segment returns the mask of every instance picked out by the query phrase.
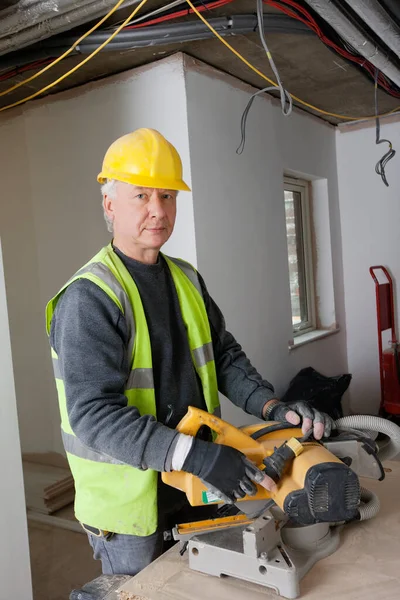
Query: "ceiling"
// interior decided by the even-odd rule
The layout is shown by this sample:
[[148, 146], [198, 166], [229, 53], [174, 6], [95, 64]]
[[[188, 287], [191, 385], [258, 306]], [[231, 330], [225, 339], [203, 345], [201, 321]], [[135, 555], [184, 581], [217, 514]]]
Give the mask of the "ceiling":
[[[374, 113], [374, 84], [360, 70], [326, 47], [315, 34], [293, 33], [267, 33], [267, 40], [285, 86], [294, 95], [326, 111], [360, 118]], [[258, 88], [268, 85], [237, 58], [216, 38], [205, 40], [118, 51], [101, 52], [79, 70], [48, 92], [54, 93], [145, 64], [155, 61], [179, 51], [201, 60]], [[0, 98], [0, 108], [30, 95], [52, 82], [81, 61], [84, 56], [74, 56], [65, 59], [59, 64], [32, 82]], [[274, 78], [257, 32], [244, 35], [230, 36], [227, 40], [250, 62], [269, 77]], [[207, 18], [223, 15], [254, 14], [256, 7], [255, 0], [236, 0], [230, 4], [208, 13]], [[391, 111], [400, 105], [400, 100], [380, 90], [378, 96], [380, 112]], [[30, 71], [0, 83], [0, 93], [35, 72]], [[110, 24], [121, 21], [135, 8], [131, 6], [118, 12]], [[159, 0], [148, 0], [144, 13], [165, 4]], [[90, 23], [78, 29], [68, 32], [68, 36], [86, 31]], [[324, 115], [317, 115], [333, 123], [339, 123], [340, 119]], [[0, 0], [0, 8], [11, 4], [15, 0]], [[6, 58], [12, 62], [12, 53], [0, 58], [0, 75], [2, 58]], [[190, 15], [185, 21], [197, 21], [197, 15]], [[266, 6], [264, 12], [279, 13]]]

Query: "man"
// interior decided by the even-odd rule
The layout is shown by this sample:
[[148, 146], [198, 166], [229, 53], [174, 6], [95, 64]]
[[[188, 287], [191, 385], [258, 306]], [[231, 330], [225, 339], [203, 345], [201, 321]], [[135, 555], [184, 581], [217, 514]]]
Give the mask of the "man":
[[276, 400], [272, 385], [261, 378], [231, 334], [226, 330], [222, 314], [210, 296], [200, 275], [188, 263], [161, 255], [160, 250], [172, 234], [175, 222], [177, 193], [190, 190], [182, 179], [182, 163], [176, 150], [158, 131], [142, 128], [117, 140], [107, 151], [98, 180], [102, 185], [104, 215], [113, 237], [112, 242], [76, 273], [47, 306], [47, 320], [62, 418], [62, 436], [76, 487], [75, 514], [87, 532], [96, 558], [102, 561], [103, 573], [134, 575], [158, 556], [163, 550], [163, 532], [167, 522], [188, 510], [185, 494], [160, 483], [159, 471], [184, 470], [199, 477], [229, 501], [256, 493], [255, 480], [272, 491], [275, 483], [250, 466], [238, 450], [175, 432], [175, 427], [187, 411], [189, 405], [213, 412], [219, 409], [218, 390], [247, 412], [259, 418], [288, 421], [297, 425], [303, 418], [303, 431], [313, 426], [316, 439], [329, 432], [332, 424], [329, 417], [313, 410], [302, 402], [290, 407]]

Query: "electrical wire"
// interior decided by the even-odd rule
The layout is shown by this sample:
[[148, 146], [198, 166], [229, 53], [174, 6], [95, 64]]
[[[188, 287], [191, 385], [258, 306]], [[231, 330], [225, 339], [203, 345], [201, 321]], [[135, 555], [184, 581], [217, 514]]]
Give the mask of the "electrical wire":
[[[277, 88], [278, 84], [264, 74], [255, 67], [223, 38], [211, 25], [207, 20], [194, 6], [191, 0], [185, 0], [194, 12], [222, 43], [236, 56], [254, 72], [269, 83], [274, 87]], [[292, 99], [297, 101], [300, 104], [320, 114], [342, 120], [351, 121], [369, 120], [377, 118], [376, 116], [356, 117], [326, 111], [315, 106], [301, 99], [294, 95], [292, 95]], [[381, 117], [390, 115], [400, 110], [400, 105], [394, 109], [379, 116]]]
[[[132, 24], [138, 23], [160, 13], [165, 12], [176, 7], [180, 5], [185, 4], [185, 0], [175, 0], [166, 5], [162, 6], [157, 9], [153, 10], [148, 13], [144, 14], [128, 23], [128, 26]], [[121, 20], [114, 23], [110, 26], [105, 29], [112, 29], [117, 26], [124, 21]]]
[[263, 0], [257, 0], [257, 19], [260, 38], [270, 64], [272, 70], [275, 76], [280, 93], [282, 112], [284, 116], [288, 116], [291, 114], [293, 105], [291, 96], [288, 91], [284, 88], [277, 68], [274, 60], [267, 44], [265, 36], [264, 25]]
[[53, 58], [48, 58], [50, 59], [45, 59], [36, 61], [20, 67], [15, 67], [6, 71], [2, 74], [0, 74], [0, 82], [5, 81], [20, 74], [30, 70], [39, 68], [47, 64], [53, 60]]
[[[266, 41], [264, 27], [263, 0], [257, 0], [257, 19], [260, 38], [270, 64], [272, 70], [275, 75], [280, 95], [281, 106], [283, 115], [288, 117], [292, 112], [292, 106], [293, 108], [292, 98], [288, 91], [284, 88], [277, 68]], [[242, 154], [244, 150], [246, 141], [246, 125], [249, 112], [255, 98], [263, 93], [276, 91], [278, 89], [272, 85], [254, 93], [250, 98], [241, 118], [240, 129], [241, 127], [241, 141], [236, 151], [238, 155]]]
[[393, 148], [392, 144], [389, 140], [380, 138], [380, 123], [378, 107], [378, 70], [377, 68], [375, 79], [375, 91], [374, 95], [375, 103], [376, 125], [376, 144], [386, 143], [389, 145], [389, 149], [387, 153], [378, 161], [375, 167], [375, 171], [381, 178], [384, 184], [389, 188], [389, 184], [386, 177], [386, 172], [385, 170], [388, 163], [395, 156], [396, 152]]
[[142, 0], [122, 24], [99, 46], [83, 60], [76, 65], [71, 69], [56, 80], [39, 90], [29, 96], [24, 98], [9, 105], [0, 108], [0, 113], [6, 110], [17, 106], [37, 97], [44, 92], [49, 90], [75, 72], [88, 62], [115, 38], [124, 27], [126, 23], [128, 23], [147, 2], [149, 0]]
[[[20, 87], [29, 83], [50, 69], [61, 61], [75, 50], [78, 45], [82, 41], [101, 26], [126, 0], [118, 0], [118, 1], [111, 10], [90, 29], [77, 40], [74, 43], [69, 49], [38, 72], [26, 79], [5, 90], [0, 93], [0, 97], [12, 92]], [[4, 110], [4, 107], [0, 111]]]
[[[167, 15], [142, 23], [134, 25], [130, 25], [125, 28], [127, 30], [133, 29], [140, 28], [147, 26], [155, 25], [172, 19], [181, 18], [189, 15], [195, 12], [191, 9], [186, 9]], [[196, 9], [200, 12], [208, 11], [224, 6], [233, 2], [233, 0], [216, 0], [216, 1], [201, 5]]]
[[240, 127], [241, 131], [241, 142], [236, 150], [236, 154], [241, 155], [244, 151], [246, 140], [246, 128], [247, 118], [251, 107], [255, 98], [259, 95], [269, 92], [276, 91], [276, 87], [270, 86], [257, 91], [250, 98], [247, 105], [243, 112], [241, 119]]

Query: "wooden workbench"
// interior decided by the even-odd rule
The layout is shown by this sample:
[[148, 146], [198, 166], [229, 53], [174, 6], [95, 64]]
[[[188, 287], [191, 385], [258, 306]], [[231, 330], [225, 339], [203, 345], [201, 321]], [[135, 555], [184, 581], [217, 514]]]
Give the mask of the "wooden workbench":
[[[360, 483], [378, 494], [381, 502], [381, 510], [378, 516], [370, 521], [345, 526], [341, 535], [341, 544], [338, 550], [331, 556], [318, 562], [304, 578], [300, 586], [302, 600], [392, 600], [400, 600], [400, 462], [389, 462], [384, 465], [387, 471], [384, 482], [364, 480]], [[127, 582], [120, 591], [120, 600], [263, 600], [278, 597], [273, 590], [231, 578], [216, 578], [190, 570], [187, 563], [187, 556], [180, 557], [177, 546], [175, 546], [139, 574]]]

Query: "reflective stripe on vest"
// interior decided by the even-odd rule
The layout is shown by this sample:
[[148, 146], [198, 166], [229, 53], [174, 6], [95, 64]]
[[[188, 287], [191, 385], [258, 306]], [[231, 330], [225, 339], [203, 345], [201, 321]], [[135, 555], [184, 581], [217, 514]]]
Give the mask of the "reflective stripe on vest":
[[128, 356], [131, 356], [135, 337], [135, 324], [132, 307], [127, 294], [109, 268], [101, 262], [94, 262], [87, 265], [81, 269], [71, 278], [67, 284], [68, 285], [78, 278], [85, 274], [91, 273], [103, 281], [113, 292], [118, 300], [126, 321], [129, 342], [128, 347]]
[[66, 452], [75, 456], [88, 460], [105, 463], [112, 464], [118, 464], [120, 465], [127, 464], [104, 454], [96, 451], [86, 446], [75, 436], [67, 433], [61, 430], [63, 443]]

